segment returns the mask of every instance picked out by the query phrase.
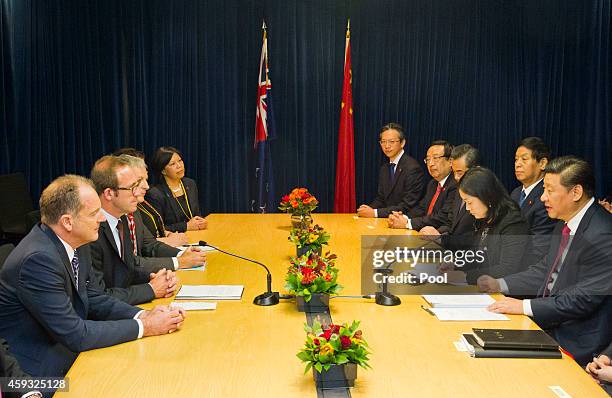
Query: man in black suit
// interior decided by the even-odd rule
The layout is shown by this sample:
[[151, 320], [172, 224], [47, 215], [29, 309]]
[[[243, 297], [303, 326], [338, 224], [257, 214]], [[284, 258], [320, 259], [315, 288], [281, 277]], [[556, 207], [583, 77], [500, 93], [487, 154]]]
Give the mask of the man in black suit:
[[550, 149], [539, 137], [527, 137], [520, 142], [515, 154], [515, 174], [517, 179], [522, 185], [514, 189], [511, 194], [511, 198], [520, 205], [522, 215], [529, 225], [532, 238], [531, 243], [523, 260], [528, 264], [536, 263], [547, 253], [550, 243], [551, 234], [557, 222], [549, 218], [543, 203], [540, 198], [543, 193], [544, 180], [544, 170], [550, 158]]
[[423, 194], [423, 190], [425, 183], [425, 177], [422, 169], [416, 160], [404, 153], [404, 148], [406, 141], [403, 129], [399, 124], [389, 123], [382, 128], [379, 135], [379, 142], [384, 153], [389, 161], [382, 165], [380, 170], [377, 196], [369, 206], [362, 204], [357, 210], [359, 217], [375, 217], [386, 218], [394, 211], [409, 211], [416, 207]]
[[104, 156], [95, 163], [91, 173], [92, 180], [98, 192], [105, 221], [100, 224], [100, 233], [97, 240], [90, 244], [93, 269], [97, 271], [99, 288], [108, 294], [129, 304], [138, 304], [150, 301], [155, 298], [170, 297], [176, 289], [177, 279], [174, 272], [163, 268], [155, 274], [150, 273], [142, 267], [136, 266], [136, 257], [137, 253], [134, 249], [132, 237], [135, 231], [131, 227], [125, 215], [136, 211], [139, 196], [146, 192], [142, 185], [142, 179], [138, 177], [125, 158], [113, 156]]
[[[130, 229], [130, 236], [134, 250], [134, 257], [136, 268], [141, 267], [146, 271], [152, 273], [156, 273], [164, 268], [172, 270], [192, 268], [206, 264], [206, 254], [198, 248], [191, 247], [186, 250], [181, 251], [156, 239], [144, 224], [141, 212], [137, 210], [126, 214], [125, 218]], [[149, 189], [147, 168], [143, 159], [128, 155], [120, 155], [119, 160], [128, 164], [140, 180], [142, 189], [134, 193], [139, 203], [145, 202], [145, 192]]]
[[182, 310], [159, 306], [150, 311], [145, 311], [122, 302], [97, 289], [92, 281], [90, 249], [86, 244], [97, 239], [99, 224], [105, 219], [100, 210], [100, 200], [90, 180], [80, 176], [68, 175], [54, 180], [43, 192], [40, 199], [41, 223], [34, 227], [9, 256], [0, 273], [0, 335], [8, 341], [11, 354], [15, 356], [23, 370], [34, 377], [59, 377], [65, 374], [79, 352], [126, 342], [145, 336], [165, 334], [178, 330], [185, 314]]
[[[465, 204], [457, 192], [454, 197], [450, 211], [443, 213], [447, 218], [436, 228], [432, 226], [426, 226], [420, 229], [419, 235], [428, 239], [434, 239], [444, 247], [454, 250], [471, 248], [473, 244], [475, 231], [474, 224], [475, 220], [471, 213], [466, 210]], [[453, 148], [450, 157], [454, 180], [457, 184], [467, 171], [467, 170], [480, 164], [480, 155], [478, 150], [469, 144], [463, 144]]]
[[438, 140], [431, 143], [428, 149], [425, 161], [430, 175], [433, 179], [428, 183], [425, 196], [421, 199], [416, 207], [407, 210], [405, 215], [402, 211], [394, 211], [389, 215], [388, 224], [390, 228], [403, 228], [419, 230], [426, 226], [440, 227], [448, 218], [448, 215], [451, 211], [457, 192], [456, 182], [451, 173], [451, 161], [450, 157], [453, 147], [449, 142], [442, 140]]
[[529, 315], [556, 339], [564, 349], [572, 354], [578, 363], [584, 366], [593, 356], [607, 346], [612, 339], [612, 301], [609, 296], [612, 292], [612, 268], [609, 261], [612, 256], [612, 215], [595, 202], [594, 195], [595, 180], [591, 166], [583, 160], [569, 156], [553, 159], [545, 168], [543, 201], [549, 217], [560, 220], [555, 228], [548, 253], [541, 261], [524, 271], [498, 279], [483, 274], [477, 281], [481, 291], [537, 296], [536, 298], [522, 300], [506, 298], [491, 305], [488, 310], [500, 313]]

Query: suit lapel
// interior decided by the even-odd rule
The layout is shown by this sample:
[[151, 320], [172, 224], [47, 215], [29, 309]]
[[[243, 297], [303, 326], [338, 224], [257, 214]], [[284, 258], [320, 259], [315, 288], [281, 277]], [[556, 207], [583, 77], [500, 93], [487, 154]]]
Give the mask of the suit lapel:
[[47, 235], [53, 243], [61, 259], [61, 260], [69, 275], [74, 289], [77, 289], [77, 286], [74, 274], [66, 249], [62, 243], [59, 238], [50, 228], [43, 224], [40, 224], [42, 229]]
[[105, 221], [100, 224], [100, 227], [103, 231], [103, 233], [105, 237], [113, 248], [118, 256], [121, 257], [120, 253], [116, 244], [113, 233], [112, 234], [111, 228], [107, 221]]

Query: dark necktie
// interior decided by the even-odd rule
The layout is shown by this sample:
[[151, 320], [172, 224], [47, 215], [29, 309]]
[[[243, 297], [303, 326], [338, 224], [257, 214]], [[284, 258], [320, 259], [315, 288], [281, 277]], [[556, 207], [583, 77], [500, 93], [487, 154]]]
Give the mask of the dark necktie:
[[395, 163], [389, 163], [389, 180], [391, 183], [391, 185], [394, 181], [395, 169]]
[[558, 272], [559, 267], [563, 261], [561, 261], [564, 252], [567, 247], [569, 240], [570, 235], [570, 231], [569, 227], [565, 224], [562, 231], [562, 235], [558, 251], [549, 273], [546, 280], [546, 284], [544, 288], [544, 292], [543, 296], [548, 296], [552, 288], [552, 284], [556, 279]]
[[526, 198], [526, 194], [524, 188], [521, 192], [519, 200], [519, 206], [522, 207], [524, 202]]
[[439, 195], [442, 190], [440, 183], [438, 183], [437, 186], [436, 191], [433, 197], [432, 198], [427, 211], [427, 215], [431, 215], [432, 212], [438, 197], [439, 197]]
[[74, 252], [74, 256], [71, 262], [71, 264], [74, 276], [77, 289], [78, 290], [79, 270], [79, 260], [76, 251]]

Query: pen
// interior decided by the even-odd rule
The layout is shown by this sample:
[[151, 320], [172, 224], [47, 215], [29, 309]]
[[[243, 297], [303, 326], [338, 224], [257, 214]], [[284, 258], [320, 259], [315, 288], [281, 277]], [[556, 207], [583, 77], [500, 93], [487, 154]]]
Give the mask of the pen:
[[435, 315], [430, 309], [425, 307], [425, 306], [422, 305], [420, 306], [421, 308], [422, 309], [428, 313], [433, 316], [435, 316]]

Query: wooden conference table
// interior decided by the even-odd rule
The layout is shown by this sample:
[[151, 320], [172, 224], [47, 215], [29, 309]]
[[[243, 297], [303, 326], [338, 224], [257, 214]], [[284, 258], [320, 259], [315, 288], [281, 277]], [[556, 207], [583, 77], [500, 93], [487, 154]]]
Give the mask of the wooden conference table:
[[[184, 284], [241, 284], [246, 287], [241, 301], [219, 301], [215, 311], [190, 312], [181, 330], [172, 334], [147, 338], [80, 354], [68, 374], [71, 391], [54, 395], [60, 397], [317, 397], [311, 373], [303, 374], [303, 363], [294, 356], [305, 341], [305, 314], [297, 312], [294, 302], [281, 301], [277, 306], [261, 307], [252, 304], [253, 297], [265, 291], [265, 271], [255, 265], [215, 252], [209, 254], [207, 271], [180, 271], [179, 276]], [[378, 306], [368, 299], [333, 299], [330, 304], [332, 317], [335, 323], [361, 320], [361, 328], [372, 349], [371, 370], [359, 369], [355, 388], [351, 390], [352, 397], [557, 397], [548, 386], [559, 386], [572, 397], [607, 397], [603, 390], [572, 360], [564, 356], [563, 360], [527, 359], [476, 359], [456, 350], [453, 344], [462, 332], [468, 332], [474, 327], [538, 328], [527, 316], [510, 316], [511, 320], [503, 322], [441, 322], [421, 309], [422, 299], [418, 296], [402, 296], [402, 305], [395, 307]], [[290, 228], [289, 215], [214, 214], [209, 216], [209, 230], [189, 234], [194, 241], [202, 239], [221, 248], [266, 263], [273, 274], [273, 289], [282, 291], [289, 257], [296, 249], [287, 239]], [[407, 232], [387, 229], [385, 219], [357, 219], [351, 215], [314, 214], [314, 219], [331, 233], [330, 249], [338, 255], [339, 281], [345, 287], [341, 294], [360, 294], [360, 235], [401, 234]], [[154, 304], [167, 303], [172, 299], [156, 300]]]

